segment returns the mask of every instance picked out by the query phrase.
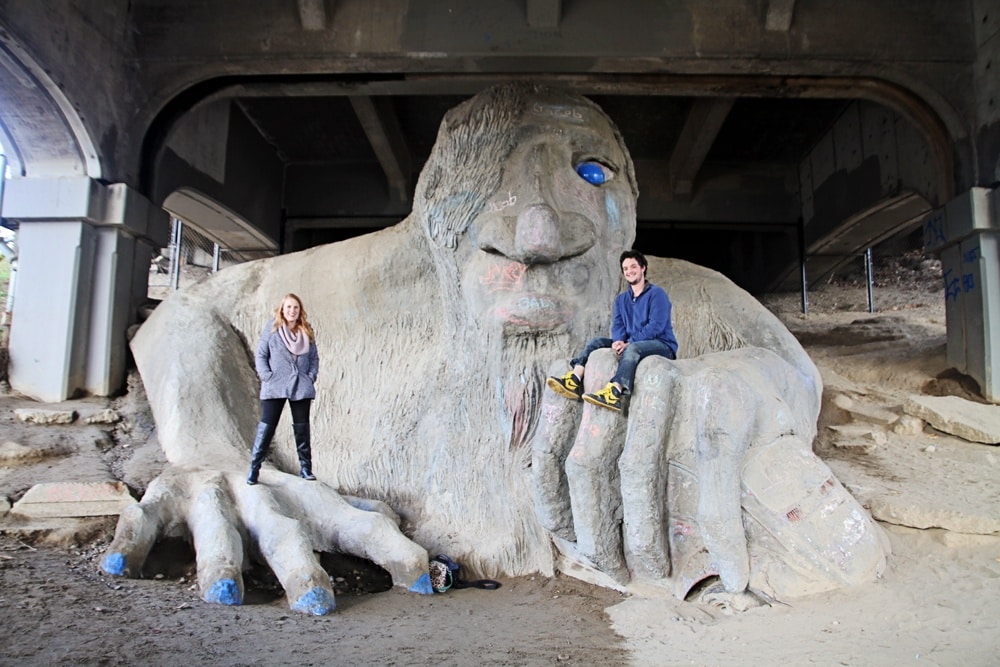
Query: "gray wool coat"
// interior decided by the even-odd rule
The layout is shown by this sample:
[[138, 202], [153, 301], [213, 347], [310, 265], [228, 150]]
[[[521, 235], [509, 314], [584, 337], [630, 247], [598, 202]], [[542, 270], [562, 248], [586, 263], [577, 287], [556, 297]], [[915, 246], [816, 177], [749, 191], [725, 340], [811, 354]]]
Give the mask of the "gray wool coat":
[[286, 347], [279, 333], [273, 329], [274, 321], [270, 320], [262, 331], [255, 354], [255, 367], [261, 382], [260, 399], [286, 399], [293, 401], [315, 398], [315, 382], [318, 376], [319, 364], [318, 352], [315, 343], [311, 341], [308, 354], [294, 356]]

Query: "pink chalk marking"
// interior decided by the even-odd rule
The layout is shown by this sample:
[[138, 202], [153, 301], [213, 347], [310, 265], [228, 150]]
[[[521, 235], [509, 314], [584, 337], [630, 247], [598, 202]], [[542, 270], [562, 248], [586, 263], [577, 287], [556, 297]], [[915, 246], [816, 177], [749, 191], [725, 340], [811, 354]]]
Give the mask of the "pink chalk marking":
[[490, 292], [501, 291], [514, 291], [523, 287], [523, 277], [527, 269], [525, 264], [507, 261], [493, 261], [488, 268], [486, 275], [479, 280], [481, 284], [490, 288]]

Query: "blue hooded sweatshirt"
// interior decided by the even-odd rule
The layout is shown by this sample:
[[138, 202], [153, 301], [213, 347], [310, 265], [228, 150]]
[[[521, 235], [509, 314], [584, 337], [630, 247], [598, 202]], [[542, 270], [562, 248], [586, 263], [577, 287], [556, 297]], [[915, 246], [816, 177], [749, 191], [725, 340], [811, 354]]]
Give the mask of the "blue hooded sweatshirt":
[[656, 339], [666, 343], [676, 356], [678, 345], [673, 329], [671, 317], [672, 305], [666, 293], [662, 288], [647, 281], [643, 290], [638, 296], [633, 296], [631, 286], [616, 297], [611, 332], [612, 339], [633, 342]]

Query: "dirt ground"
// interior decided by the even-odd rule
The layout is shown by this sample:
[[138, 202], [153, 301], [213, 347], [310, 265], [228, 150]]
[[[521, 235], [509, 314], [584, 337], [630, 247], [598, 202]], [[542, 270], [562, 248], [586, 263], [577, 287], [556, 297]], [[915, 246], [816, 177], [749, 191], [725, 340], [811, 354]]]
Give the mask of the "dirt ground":
[[[113, 532], [113, 518], [60, 527], [0, 525], [0, 665], [252, 665], [469, 665], [742, 665], [777, 664], [806, 665], [1000, 665], [1000, 634], [995, 629], [1000, 605], [1000, 536], [954, 527], [1000, 523], [1000, 448], [963, 441], [925, 426], [913, 436], [866, 424], [886, 437], [875, 446], [853, 447], [828, 428], [850, 420], [834, 403], [835, 396], [846, 395], [858, 406], [897, 414], [910, 394], [957, 394], [976, 401], [974, 385], [946, 368], [944, 311], [939, 265], [910, 253], [878, 268], [875, 295], [876, 313], [867, 313], [867, 294], [859, 276], [847, 273], [810, 291], [810, 314], [801, 315], [799, 294], [770, 295], [763, 300], [801, 340], [822, 370], [826, 387], [817, 450], [841, 480], [887, 529], [894, 550], [882, 579], [854, 589], [738, 613], [711, 604], [624, 596], [563, 576], [504, 579], [498, 591], [467, 589], [423, 597], [387, 589], [384, 574], [358, 559], [325, 556], [324, 564], [336, 583], [338, 612], [319, 618], [290, 612], [274, 577], [264, 569], [249, 573], [247, 602], [241, 607], [208, 606], [199, 599], [193, 580], [193, 555], [185, 544], [173, 540], [158, 547], [143, 579], [115, 579], [99, 573], [97, 563]], [[132, 382], [128, 394], [109, 403], [124, 419], [116, 425], [37, 426], [18, 423], [12, 411], [31, 402], [17, 396], [0, 397], [0, 446], [21, 442], [46, 456], [3, 459], [0, 465], [0, 494], [15, 502], [34, 482], [122, 479], [138, 494], [163, 465], [140, 386]], [[72, 404], [79, 411], [103, 406], [109, 402], [92, 399]], [[931, 518], [941, 527], [913, 528], [914, 517]]]

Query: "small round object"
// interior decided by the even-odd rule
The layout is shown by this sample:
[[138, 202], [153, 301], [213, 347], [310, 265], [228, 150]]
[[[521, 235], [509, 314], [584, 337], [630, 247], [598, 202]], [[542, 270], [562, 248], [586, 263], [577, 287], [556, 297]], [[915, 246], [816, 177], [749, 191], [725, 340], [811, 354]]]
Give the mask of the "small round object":
[[576, 167], [576, 171], [581, 178], [594, 185], [602, 185], [607, 179], [604, 167], [596, 162], [583, 162]]

